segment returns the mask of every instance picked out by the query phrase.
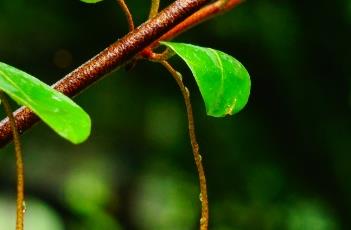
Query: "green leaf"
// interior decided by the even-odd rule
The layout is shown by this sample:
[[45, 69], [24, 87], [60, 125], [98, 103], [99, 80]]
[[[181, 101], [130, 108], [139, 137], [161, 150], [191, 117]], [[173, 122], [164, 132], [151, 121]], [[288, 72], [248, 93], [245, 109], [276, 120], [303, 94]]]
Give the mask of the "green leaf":
[[85, 3], [97, 3], [102, 1], [104, 0], [79, 0]]
[[69, 140], [73, 143], [77, 144], [82, 142], [90, 135], [91, 122], [88, 114], [68, 97], [50, 87], [36, 78], [24, 72], [6, 64], [0, 62], [0, 89], [21, 105], [27, 106], [29, 108], [56, 132], [64, 138]]
[[171, 49], [184, 60], [191, 70], [194, 76], [199, 88], [206, 106], [207, 114], [216, 117], [222, 117], [226, 115], [231, 115], [238, 112], [247, 104], [250, 92], [251, 83], [249, 74], [243, 65], [239, 61], [227, 54], [210, 48], [205, 48], [189, 44], [169, 42], [160, 42]]

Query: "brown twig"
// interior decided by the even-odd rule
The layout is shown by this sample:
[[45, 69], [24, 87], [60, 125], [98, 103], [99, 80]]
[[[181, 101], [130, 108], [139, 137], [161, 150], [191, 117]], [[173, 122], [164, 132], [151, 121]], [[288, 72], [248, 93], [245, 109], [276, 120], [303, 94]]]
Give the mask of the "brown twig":
[[130, 31], [134, 30], [135, 26], [134, 25], [134, 21], [131, 13], [127, 5], [124, 0], [117, 0], [117, 2], [121, 8], [126, 17], [129, 27], [129, 31]]
[[[79, 67], [67, 75], [62, 79], [53, 85], [54, 88], [68, 96], [72, 97], [78, 94], [83, 90], [89, 87], [107, 73], [121, 66], [132, 59], [138, 53], [147, 51], [158, 45], [158, 41], [174, 37], [172, 34], [178, 34], [181, 32], [180, 28], [185, 30], [191, 27], [191, 23], [198, 24], [198, 21], [191, 19], [195, 17], [203, 22], [207, 17], [211, 17], [219, 12], [228, 10], [240, 1], [236, 0], [230, 0], [219, 9], [216, 5], [203, 13], [203, 9], [200, 9], [211, 0], [177, 0], [157, 15], [140, 26]], [[22, 107], [14, 113], [19, 133], [22, 133], [33, 126], [40, 119], [26, 107]], [[0, 122], [0, 147], [6, 145], [11, 139], [11, 128], [8, 119], [5, 119]], [[199, 14], [192, 14], [197, 11], [200, 12], [201, 17], [196, 17]], [[223, 4], [223, 0], [219, 1]]]
[[17, 194], [16, 217], [16, 230], [23, 230], [24, 222], [24, 169], [22, 155], [20, 139], [16, 126], [16, 124], [15, 120], [13, 116], [11, 107], [4, 92], [0, 90], [0, 99], [3, 104], [3, 107], [6, 114], [8, 116], [12, 131], [15, 149], [16, 166], [17, 182]]
[[192, 107], [191, 103], [189, 90], [187, 88], [183, 83], [181, 74], [174, 69], [166, 60], [160, 61], [160, 62], [171, 74], [177, 83], [180, 89], [183, 96], [186, 107], [187, 114], [188, 120], [188, 129], [195, 162], [198, 172], [200, 187], [200, 199], [202, 208], [201, 209], [200, 230], [208, 230], [209, 212], [208, 201], [206, 179], [204, 169], [202, 163], [202, 158], [199, 152], [199, 146], [196, 139], [195, 127]]
[[157, 40], [155, 41], [140, 53], [140, 55], [146, 58], [150, 58], [148, 55], [152, 54], [152, 49], [158, 46], [160, 41], [164, 41], [169, 40], [175, 37], [189, 29], [195, 26], [220, 14], [230, 10], [245, 0], [218, 0], [213, 3], [208, 5], [197, 11], [173, 28], [163, 35]]

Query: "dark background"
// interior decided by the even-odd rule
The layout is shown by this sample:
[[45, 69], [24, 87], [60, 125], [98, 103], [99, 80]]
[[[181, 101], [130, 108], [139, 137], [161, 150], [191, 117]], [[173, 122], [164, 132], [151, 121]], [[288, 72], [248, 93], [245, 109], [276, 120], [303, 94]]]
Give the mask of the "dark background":
[[[351, 102], [350, 53], [351, 0], [323, 1], [286, 1], [258, 0], [246, 2], [224, 15], [207, 22], [185, 33], [176, 40], [221, 50], [237, 58], [247, 67], [252, 79], [252, 90], [248, 106], [236, 116], [220, 119], [207, 117], [202, 99], [189, 71], [181, 61], [172, 60], [178, 70], [182, 72], [191, 91], [199, 141], [208, 180], [211, 220], [211, 229], [218, 230], [324, 230], [351, 229]], [[99, 229], [135, 229], [139, 230], [169, 229], [176, 230], [197, 229], [200, 207], [197, 175], [187, 134], [185, 109], [179, 90], [170, 75], [158, 64], [142, 62], [131, 71], [120, 70], [112, 73], [75, 99], [91, 116], [93, 123], [92, 135], [85, 143], [75, 146], [63, 140], [42, 124], [33, 128], [23, 136], [25, 160], [27, 205], [26, 230]], [[0, 0], [0, 61], [24, 70], [49, 84], [53, 83], [125, 34], [128, 29], [124, 16], [114, 1], [110, 0], [90, 5], [74, 0], [47, 1], [31, 0]], [[15, 177], [13, 145], [0, 150], [0, 230], [14, 229], [15, 199]], [[148, 15], [149, 1], [128, 1], [138, 26]], [[173, 1], [161, 1], [166, 6]]]

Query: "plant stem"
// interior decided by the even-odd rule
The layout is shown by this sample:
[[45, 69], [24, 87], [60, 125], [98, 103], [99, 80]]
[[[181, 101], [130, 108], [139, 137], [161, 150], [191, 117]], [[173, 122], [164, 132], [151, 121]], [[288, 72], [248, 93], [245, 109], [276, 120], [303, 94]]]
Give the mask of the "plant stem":
[[151, 6], [148, 18], [150, 19], [151, 18], [157, 15], [157, 14], [159, 10], [160, 0], [152, 0], [151, 5]]
[[129, 31], [135, 30], [134, 29], [134, 23], [132, 15], [127, 5], [124, 0], [117, 0], [117, 2], [121, 8], [126, 17], [126, 18], [128, 22], [129, 27]]
[[25, 211], [24, 206], [24, 169], [22, 155], [20, 139], [16, 126], [16, 124], [15, 120], [13, 116], [11, 107], [4, 92], [0, 90], [0, 99], [3, 104], [3, 107], [5, 112], [9, 119], [9, 121], [11, 125], [14, 143], [15, 149], [16, 166], [17, 182], [17, 194], [16, 217], [16, 230], [23, 230], [24, 214]]
[[188, 120], [188, 129], [194, 158], [198, 173], [199, 178], [200, 190], [200, 199], [202, 208], [201, 209], [200, 230], [207, 230], [208, 228], [209, 214], [208, 201], [206, 179], [204, 169], [202, 163], [202, 158], [199, 152], [199, 146], [196, 139], [195, 127], [192, 107], [191, 103], [189, 90], [187, 88], [183, 83], [181, 74], [174, 69], [167, 61], [163, 60], [159, 62], [171, 73], [171, 74], [177, 83], [180, 89], [183, 96], [185, 102]]

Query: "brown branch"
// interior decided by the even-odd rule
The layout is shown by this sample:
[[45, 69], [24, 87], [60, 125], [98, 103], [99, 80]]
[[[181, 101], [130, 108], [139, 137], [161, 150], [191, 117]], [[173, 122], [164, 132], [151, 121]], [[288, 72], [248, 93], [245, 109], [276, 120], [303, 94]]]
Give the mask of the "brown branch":
[[[174, 37], [172, 33], [178, 34], [182, 31], [178, 29], [180, 24], [183, 31], [187, 29], [191, 27], [191, 23], [197, 24], [199, 19], [203, 22], [207, 17], [209, 18], [221, 11], [230, 9], [232, 5], [236, 4], [239, 0], [222, 0], [216, 1], [222, 3], [227, 2], [219, 8], [216, 5], [210, 4], [212, 11], [208, 11], [196, 20], [191, 20], [193, 12], [202, 12], [201, 8], [207, 3], [211, 2], [211, 0], [177, 0], [157, 15], [129, 33], [125, 36], [108, 47], [100, 53], [67, 75], [62, 79], [53, 85], [52, 87], [70, 97], [75, 96], [101, 78], [106, 74], [132, 60], [134, 56], [144, 50], [149, 50], [157, 45], [160, 40], [165, 40], [165, 33], [168, 38]], [[25, 107], [20, 107], [14, 114], [19, 133], [23, 133], [40, 120], [32, 111]], [[7, 117], [0, 122], [0, 147], [4, 146], [12, 139], [11, 128]], [[170, 35], [170, 31], [174, 30]]]
[[148, 58], [153, 54], [152, 49], [159, 45], [159, 41], [164, 41], [169, 40], [173, 38], [191, 28], [220, 14], [230, 10], [245, 0], [218, 0], [213, 3], [208, 5], [197, 11], [180, 23], [164, 34], [157, 40], [155, 41], [140, 53], [141, 56]]
[[[236, 6], [244, 0], [218, 0], [213, 3], [206, 6], [192, 14], [192, 15], [183, 21], [163, 35], [160, 37], [159, 41], [172, 39], [185, 31], [199, 24], [223, 13], [230, 10]], [[151, 46], [155, 46], [158, 45], [153, 43]]]

